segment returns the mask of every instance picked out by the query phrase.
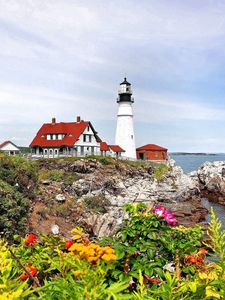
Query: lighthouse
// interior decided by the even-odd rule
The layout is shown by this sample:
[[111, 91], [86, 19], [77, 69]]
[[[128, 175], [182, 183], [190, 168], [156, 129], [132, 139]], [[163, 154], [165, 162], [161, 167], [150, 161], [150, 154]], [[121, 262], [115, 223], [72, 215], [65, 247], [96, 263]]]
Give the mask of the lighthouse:
[[127, 157], [132, 159], [136, 159], [136, 153], [135, 140], [133, 124], [133, 111], [132, 106], [134, 101], [132, 96], [132, 92], [131, 85], [127, 80], [125, 76], [123, 83], [120, 83], [117, 100], [118, 106], [117, 123], [115, 143], [116, 145], [120, 145], [125, 151], [123, 154], [124, 157]]

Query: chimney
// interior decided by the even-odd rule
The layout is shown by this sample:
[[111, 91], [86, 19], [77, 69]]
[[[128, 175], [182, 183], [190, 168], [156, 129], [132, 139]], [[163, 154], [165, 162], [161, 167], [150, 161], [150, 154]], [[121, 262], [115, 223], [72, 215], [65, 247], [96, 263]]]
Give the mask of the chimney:
[[52, 124], [55, 124], [56, 122], [56, 118], [54, 116], [52, 119]]
[[77, 116], [77, 122], [80, 122], [81, 120], [80, 116]]

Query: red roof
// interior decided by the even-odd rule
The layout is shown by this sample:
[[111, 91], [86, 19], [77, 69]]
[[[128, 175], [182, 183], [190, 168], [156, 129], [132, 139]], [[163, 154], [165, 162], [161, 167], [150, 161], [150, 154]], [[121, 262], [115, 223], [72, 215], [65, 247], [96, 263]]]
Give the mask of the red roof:
[[7, 141], [3, 142], [1, 145], [0, 143], [0, 148], [1, 148], [10, 142], [11, 141]]
[[106, 151], [110, 150], [110, 149], [107, 143], [105, 142], [101, 142], [100, 145], [100, 150], [102, 151]]
[[164, 150], [162, 151], [167, 151], [168, 149], [162, 147], [154, 144], [149, 144], [145, 145], [136, 149], [138, 151], [148, 151], [146, 150], [155, 151], [160, 151]]
[[123, 150], [119, 145], [109, 145], [110, 149], [115, 152], [125, 152], [124, 148]]
[[[72, 147], [87, 127], [89, 125], [92, 129], [98, 142], [101, 142], [101, 140], [98, 136], [91, 123], [84, 121], [80, 121], [82, 122], [78, 122], [62, 123], [64, 122], [56, 123], [47, 123], [42, 125], [42, 126], [35, 137], [30, 145], [30, 147], [38, 146], [43, 147], [54, 147], [67, 146]], [[61, 140], [47, 140], [47, 134], [63, 134], [65, 135], [63, 139]]]

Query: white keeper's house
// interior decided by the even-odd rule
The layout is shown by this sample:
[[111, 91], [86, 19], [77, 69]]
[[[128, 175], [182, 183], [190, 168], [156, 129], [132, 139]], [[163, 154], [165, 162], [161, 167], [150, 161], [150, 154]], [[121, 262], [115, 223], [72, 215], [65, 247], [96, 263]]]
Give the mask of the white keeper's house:
[[52, 122], [43, 124], [37, 133], [30, 145], [32, 157], [42, 157], [49, 158], [70, 156], [71, 157], [91, 155], [106, 155], [106, 153], [110, 156], [119, 157], [124, 150], [117, 145], [111, 145], [109, 151], [105, 151], [105, 147], [101, 147], [104, 145], [102, 141], [97, 132], [90, 121], [83, 121], [78, 115], [76, 122], [63, 122], [57, 123], [55, 118], [52, 118]]

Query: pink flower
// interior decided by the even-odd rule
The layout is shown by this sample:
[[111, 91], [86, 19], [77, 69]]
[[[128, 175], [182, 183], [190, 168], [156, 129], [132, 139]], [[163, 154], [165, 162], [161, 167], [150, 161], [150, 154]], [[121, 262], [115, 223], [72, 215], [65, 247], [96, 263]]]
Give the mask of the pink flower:
[[159, 204], [157, 204], [153, 210], [153, 213], [159, 217], [164, 217], [164, 215], [168, 212], [167, 209]]
[[177, 224], [177, 220], [174, 218], [172, 218], [165, 221], [170, 225], [174, 225], [173, 226]]
[[177, 221], [174, 217], [174, 213], [170, 213], [166, 208], [159, 204], [157, 204], [153, 210], [153, 214], [154, 214], [159, 217], [164, 219], [167, 223], [167, 224], [172, 225], [176, 225]]

